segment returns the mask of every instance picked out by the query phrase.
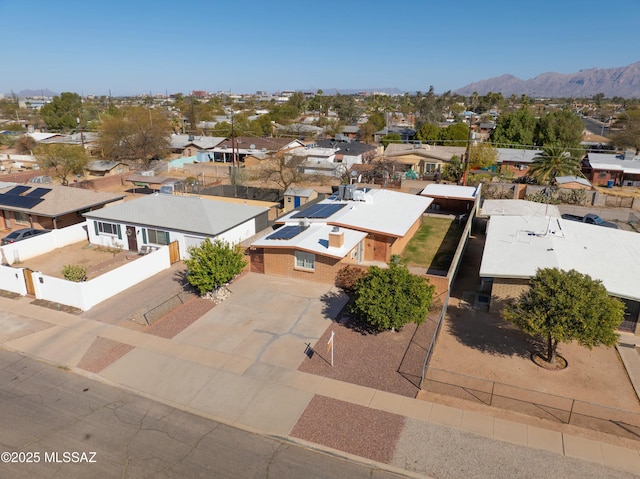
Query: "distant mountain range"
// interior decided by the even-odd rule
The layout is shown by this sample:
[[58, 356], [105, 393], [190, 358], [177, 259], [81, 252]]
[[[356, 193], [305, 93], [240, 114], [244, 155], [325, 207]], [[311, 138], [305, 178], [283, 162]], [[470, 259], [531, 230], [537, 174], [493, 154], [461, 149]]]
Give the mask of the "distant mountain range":
[[47, 89], [41, 89], [39, 90], [22, 90], [18, 93], [12, 92], [4, 94], [5, 98], [11, 98], [12, 94], [14, 94], [19, 98], [45, 97], [53, 97], [59, 94]]
[[549, 97], [553, 98], [564, 97], [590, 97], [601, 92], [608, 98], [617, 96], [625, 98], [640, 98], [640, 61], [625, 67], [603, 69], [593, 68], [570, 74], [563, 74], [550, 72], [541, 74], [532, 79], [522, 80], [512, 75], [507, 74], [469, 84], [455, 91], [455, 93], [468, 96], [476, 92], [482, 96], [490, 92], [500, 93], [504, 96], [519, 95], [524, 94], [531, 97]]

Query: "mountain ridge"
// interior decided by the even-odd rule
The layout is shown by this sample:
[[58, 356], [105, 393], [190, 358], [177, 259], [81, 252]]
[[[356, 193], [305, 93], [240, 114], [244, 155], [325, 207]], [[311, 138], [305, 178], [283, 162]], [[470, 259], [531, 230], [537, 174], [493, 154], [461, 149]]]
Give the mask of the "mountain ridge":
[[463, 95], [470, 95], [476, 92], [482, 96], [490, 92], [501, 93], [505, 96], [516, 95], [523, 95], [538, 97], [590, 97], [602, 92], [606, 97], [640, 98], [640, 61], [627, 66], [604, 69], [595, 67], [568, 74], [549, 72], [542, 73], [531, 79], [523, 80], [511, 74], [505, 74], [487, 79], [474, 82], [456, 90], [455, 93]]

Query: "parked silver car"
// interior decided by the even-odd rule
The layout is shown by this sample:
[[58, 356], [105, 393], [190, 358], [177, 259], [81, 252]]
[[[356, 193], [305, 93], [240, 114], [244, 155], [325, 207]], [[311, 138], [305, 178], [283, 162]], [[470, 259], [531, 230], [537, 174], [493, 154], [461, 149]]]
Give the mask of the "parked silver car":
[[23, 228], [12, 232], [1, 240], [1, 245], [6, 245], [10, 244], [41, 234], [49, 232], [51, 230], [44, 229]]

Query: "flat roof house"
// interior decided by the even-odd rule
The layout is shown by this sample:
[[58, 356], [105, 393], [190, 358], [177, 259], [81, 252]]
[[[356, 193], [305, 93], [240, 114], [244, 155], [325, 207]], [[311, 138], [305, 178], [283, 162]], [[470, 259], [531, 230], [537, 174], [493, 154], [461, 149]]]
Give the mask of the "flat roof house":
[[219, 201], [197, 197], [162, 194], [153, 194], [98, 211], [85, 214], [88, 224], [89, 241], [94, 244], [134, 251], [140, 251], [146, 248], [166, 245], [174, 241], [178, 241], [181, 259], [188, 258], [188, 246], [198, 246], [206, 237], [213, 239], [217, 238], [236, 245], [268, 226], [268, 208]]
[[429, 198], [381, 189], [356, 189], [354, 185], [342, 185], [340, 191], [327, 199], [301, 210], [292, 212], [279, 220], [280, 228], [253, 243], [251, 247], [251, 259], [252, 271], [268, 274], [287, 276], [333, 284], [337, 271], [346, 264], [383, 264], [388, 262], [393, 255], [401, 253], [422, 222], [423, 214], [433, 200]]
[[517, 297], [529, 287], [529, 278], [535, 275], [538, 268], [559, 268], [563, 270], [573, 269], [602, 281], [610, 295], [621, 299], [626, 305], [626, 315], [621, 329], [639, 333], [637, 326], [640, 306], [640, 237], [638, 233], [596, 226], [549, 216], [500, 216], [492, 215], [489, 221], [479, 276], [485, 287], [491, 285], [491, 311], [499, 311], [506, 300]]
[[422, 196], [433, 198], [432, 209], [440, 210], [455, 213], [469, 213], [472, 209], [480, 192], [480, 187], [439, 184], [428, 184], [421, 193]]
[[593, 185], [600, 186], [607, 186], [611, 185], [620, 186], [629, 186], [636, 187], [640, 186], [640, 157], [634, 155], [632, 151], [621, 155], [590, 152], [582, 163], [582, 172]]

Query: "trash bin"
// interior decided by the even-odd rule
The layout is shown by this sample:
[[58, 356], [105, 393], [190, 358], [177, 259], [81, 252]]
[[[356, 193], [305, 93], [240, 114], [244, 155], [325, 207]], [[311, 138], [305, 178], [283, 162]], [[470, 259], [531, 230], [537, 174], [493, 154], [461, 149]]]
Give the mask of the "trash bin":
[[607, 188], [612, 188], [614, 185], [614, 180], [608, 180], [607, 184]]

